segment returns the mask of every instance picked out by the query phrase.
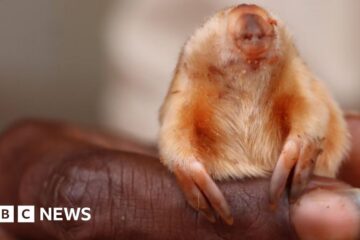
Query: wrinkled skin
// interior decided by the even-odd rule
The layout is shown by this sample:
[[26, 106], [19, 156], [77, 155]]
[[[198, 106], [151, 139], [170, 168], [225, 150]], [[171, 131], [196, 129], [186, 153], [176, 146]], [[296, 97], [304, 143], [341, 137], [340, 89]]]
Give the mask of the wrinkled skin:
[[[39, 207], [90, 207], [92, 211], [92, 220], [88, 222], [41, 222], [37, 220], [35, 224], [10, 224], [2, 225], [6, 230], [20, 238], [41, 239], [244, 239], [298, 239], [289, 219], [289, 205], [285, 195], [276, 210], [270, 208], [268, 196], [269, 179], [256, 179], [240, 181], [222, 182], [219, 186], [228, 200], [234, 215], [234, 226], [228, 226], [220, 221], [212, 224], [188, 206], [172, 175], [159, 163], [154, 149], [132, 142], [98, 133], [94, 133], [61, 124], [41, 121], [23, 121], [12, 125], [0, 137], [0, 204], [23, 205], [30, 204]], [[360, 175], [360, 168], [355, 168], [360, 162], [358, 148], [353, 148], [350, 159], [344, 167], [341, 176], [353, 185], [359, 186], [360, 182], [355, 177]], [[360, 118], [352, 117], [349, 121], [352, 133], [360, 137]]]

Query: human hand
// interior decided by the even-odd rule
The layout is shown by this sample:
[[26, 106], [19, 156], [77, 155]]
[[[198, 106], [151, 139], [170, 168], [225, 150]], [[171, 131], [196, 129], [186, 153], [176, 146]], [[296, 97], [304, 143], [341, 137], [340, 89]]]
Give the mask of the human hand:
[[[127, 141], [106, 137], [102, 134], [95, 134], [62, 124], [37, 121], [27, 121], [15, 125], [7, 130], [0, 138], [0, 205], [34, 205], [38, 207], [91, 207], [92, 220], [88, 222], [41, 222], [38, 218], [34, 224], [16, 224], [3, 225], [8, 231], [18, 237], [37, 239], [201, 239], [297, 239], [289, 214], [289, 207], [286, 196], [282, 199], [278, 209], [274, 211], [269, 206], [268, 191], [269, 183], [268, 179], [254, 179], [218, 183], [228, 200], [234, 215], [234, 226], [228, 226], [219, 221], [214, 224], [209, 223], [205, 218], [194, 211], [186, 204], [181, 192], [175, 183], [175, 179], [159, 162], [152, 150]], [[360, 161], [360, 153], [354, 147], [350, 157], [351, 163]], [[359, 135], [360, 120], [353, 120], [351, 131]], [[291, 211], [293, 217], [305, 210], [292, 206]], [[302, 235], [301, 226], [295, 230]], [[344, 165], [343, 172], [351, 172]], [[295, 226], [303, 221], [295, 220]], [[358, 184], [354, 178], [351, 184]]]

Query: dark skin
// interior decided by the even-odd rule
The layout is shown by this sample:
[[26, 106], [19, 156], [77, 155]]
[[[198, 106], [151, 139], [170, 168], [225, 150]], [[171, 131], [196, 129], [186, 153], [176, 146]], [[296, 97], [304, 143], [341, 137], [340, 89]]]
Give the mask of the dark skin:
[[[219, 218], [215, 224], [210, 223], [201, 215], [188, 206], [172, 174], [160, 163], [153, 148], [102, 133], [92, 132], [60, 123], [44, 121], [27, 120], [15, 123], [0, 135], [0, 205], [34, 205], [38, 207], [91, 207], [92, 220], [88, 222], [42, 222], [37, 219], [35, 224], [1, 224], [8, 232], [21, 239], [298, 239], [289, 218], [289, 205], [285, 195], [276, 210], [270, 209], [268, 196], [269, 179], [258, 179], [220, 182], [219, 186], [228, 200], [235, 220], [233, 226], [227, 226]], [[340, 176], [349, 183], [355, 186], [360, 186], [360, 182], [356, 178], [360, 173], [360, 157], [359, 147], [353, 147], [349, 160], [344, 166]], [[360, 117], [348, 117], [350, 129], [354, 136], [360, 136]], [[353, 143], [360, 147], [360, 142], [354, 137]]]

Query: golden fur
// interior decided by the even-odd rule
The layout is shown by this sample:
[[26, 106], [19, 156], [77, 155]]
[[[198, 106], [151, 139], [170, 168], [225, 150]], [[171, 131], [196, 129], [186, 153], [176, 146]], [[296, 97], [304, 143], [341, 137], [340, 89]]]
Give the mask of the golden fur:
[[160, 119], [161, 125], [159, 137], [159, 146], [162, 162], [172, 170], [176, 166], [186, 168], [191, 161], [200, 161], [212, 177], [216, 179], [266, 176], [271, 173], [277, 161], [285, 140], [292, 137], [322, 141], [323, 152], [319, 157], [315, 169], [315, 174], [334, 177], [348, 147], [347, 131], [342, 113], [325, 88], [309, 70], [300, 57], [282, 22], [271, 15], [277, 25], [275, 29], [275, 41], [266, 58], [256, 70], [251, 69], [244, 59], [236, 53], [227, 36], [227, 17], [236, 7], [221, 11], [205, 23], [188, 41], [183, 49], [168, 93], [161, 109]]

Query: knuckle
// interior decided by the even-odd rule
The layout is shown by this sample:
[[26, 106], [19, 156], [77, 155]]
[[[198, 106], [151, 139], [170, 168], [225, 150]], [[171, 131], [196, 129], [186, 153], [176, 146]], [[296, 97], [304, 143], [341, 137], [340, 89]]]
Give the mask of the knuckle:
[[64, 162], [53, 171], [48, 181], [44, 183], [43, 195], [40, 199], [40, 203], [43, 207], [48, 208], [60, 207], [63, 208], [82, 208], [86, 207], [90, 208], [92, 217], [90, 221], [83, 221], [71, 219], [66, 221], [56, 222], [47, 222], [47, 226], [51, 233], [64, 239], [87, 239], [92, 236], [95, 219], [93, 210], [103, 208], [104, 202], [108, 203], [111, 197], [109, 193], [109, 185], [110, 177], [109, 172], [105, 163], [102, 159], [94, 158], [90, 158], [85, 155], [76, 157], [76, 159], [72, 158]]

